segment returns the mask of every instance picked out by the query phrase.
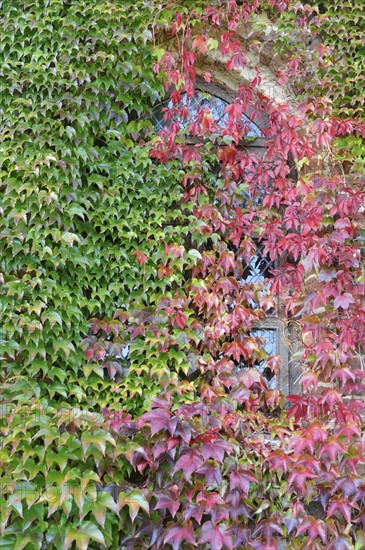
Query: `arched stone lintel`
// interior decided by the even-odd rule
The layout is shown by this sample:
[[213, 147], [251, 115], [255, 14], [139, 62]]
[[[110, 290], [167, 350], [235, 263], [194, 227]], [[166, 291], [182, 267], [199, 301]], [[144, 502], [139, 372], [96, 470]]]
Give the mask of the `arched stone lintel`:
[[297, 100], [293, 94], [291, 94], [287, 88], [279, 83], [276, 77], [270, 69], [262, 65], [248, 53], [248, 63], [246, 67], [241, 68], [228, 71], [224, 65], [228, 61], [229, 57], [223, 58], [219, 51], [210, 51], [201, 57], [197, 66], [199, 72], [207, 71], [211, 73], [215, 81], [217, 81], [223, 86], [233, 92], [237, 91], [240, 84], [251, 82], [257, 75], [257, 71], [252, 67], [257, 66], [262, 80], [257, 87], [258, 91], [271, 99], [277, 103], [286, 103], [295, 109], [297, 105]]

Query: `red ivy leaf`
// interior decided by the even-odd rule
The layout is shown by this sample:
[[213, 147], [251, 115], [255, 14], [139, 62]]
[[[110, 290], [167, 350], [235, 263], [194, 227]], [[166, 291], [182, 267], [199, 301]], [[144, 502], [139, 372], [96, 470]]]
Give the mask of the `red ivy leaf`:
[[219, 462], [223, 462], [224, 454], [225, 452], [229, 452], [231, 449], [225, 440], [221, 439], [216, 439], [215, 441], [204, 443], [202, 450], [202, 454], [205, 460], [211, 458], [215, 459]]
[[238, 53], [233, 54], [226, 64], [227, 70], [231, 70], [235, 68], [239, 68], [238, 69], [245, 66], [246, 64], [246, 59], [243, 53], [238, 52]]
[[196, 37], [195, 37], [192, 43], [192, 49], [196, 49], [202, 53], [203, 54], [205, 54], [207, 49], [207, 39], [204, 35], [200, 35]]
[[137, 262], [142, 266], [147, 260], [147, 256], [140, 251], [138, 250], [135, 251], [131, 254], [136, 256], [136, 258]]
[[302, 397], [298, 395], [289, 395], [288, 397], [287, 395], [287, 400], [293, 404], [289, 410], [288, 411], [287, 416], [288, 420], [289, 418], [294, 417], [296, 421], [305, 416], [307, 412], [308, 408], [307, 403], [303, 403]]
[[233, 103], [229, 105], [224, 109], [224, 113], [228, 113], [228, 116], [230, 120], [236, 120], [241, 118], [242, 116], [242, 104], [238, 103]]
[[356, 376], [352, 369], [348, 367], [344, 367], [340, 368], [336, 368], [333, 372], [331, 379], [334, 380], [334, 379], [338, 379], [340, 380], [342, 385], [344, 385], [349, 380], [354, 381], [356, 380]]
[[318, 386], [318, 374], [312, 370], [308, 370], [303, 374], [302, 379], [303, 390], [305, 391], [311, 386], [313, 386], [316, 390]]
[[174, 473], [177, 471], [182, 470], [187, 481], [190, 479], [192, 473], [198, 469], [203, 463], [203, 459], [194, 449], [190, 449], [182, 455], [178, 460], [176, 464], [174, 469]]
[[219, 261], [219, 265], [223, 267], [225, 273], [227, 274], [231, 271], [234, 271], [235, 266], [235, 262], [234, 255], [232, 252], [223, 252], [220, 257]]
[[244, 356], [244, 351], [241, 343], [234, 341], [228, 345], [225, 345], [223, 348], [224, 352], [229, 356], [233, 356], [236, 362], [240, 361], [241, 356]]
[[297, 436], [293, 436], [290, 441], [290, 447], [294, 448], [294, 456], [299, 456], [303, 451], [307, 449], [312, 453], [314, 452], [314, 441], [311, 437], [299, 435]]
[[336, 437], [332, 436], [328, 440], [326, 444], [322, 447], [321, 448], [319, 454], [321, 457], [325, 454], [327, 454], [333, 462], [336, 459], [338, 454], [346, 452], [346, 448], [345, 447]]
[[326, 440], [327, 438], [327, 431], [319, 421], [314, 421], [303, 431], [302, 435], [303, 437], [312, 439], [314, 442], [318, 442], [318, 441], [322, 442]]
[[361, 432], [359, 426], [354, 422], [350, 422], [349, 420], [344, 427], [343, 425], [338, 433], [338, 436], [343, 435], [347, 438], [348, 443], [353, 435], [360, 436]]
[[332, 409], [334, 405], [334, 404], [341, 401], [342, 397], [340, 392], [334, 389], [328, 389], [330, 390], [325, 390], [322, 395], [321, 402], [323, 404], [328, 403], [328, 404]]
[[185, 325], [186, 325], [187, 317], [185, 314], [179, 311], [177, 311], [175, 319], [176, 321], [176, 323], [180, 329], [184, 329]]
[[166, 534], [164, 538], [164, 542], [172, 544], [173, 550], [177, 550], [181, 547], [181, 543], [183, 542], [192, 544], [196, 547], [196, 544], [192, 522], [188, 520], [183, 523], [183, 526], [176, 525], [168, 528]]

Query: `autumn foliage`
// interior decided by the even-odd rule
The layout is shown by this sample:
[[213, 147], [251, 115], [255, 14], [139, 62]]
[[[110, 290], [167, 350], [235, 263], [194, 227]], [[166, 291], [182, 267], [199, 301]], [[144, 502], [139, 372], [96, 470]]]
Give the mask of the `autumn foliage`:
[[[41, 502], [48, 502], [48, 517], [54, 513], [73, 518], [72, 526], [53, 527], [49, 539], [55, 548], [87, 548], [93, 541], [111, 548], [223, 548], [360, 550], [365, 544], [365, 442], [363, 430], [365, 375], [363, 360], [365, 333], [365, 277], [363, 264], [364, 216], [363, 181], [355, 171], [345, 175], [331, 149], [334, 139], [361, 135], [363, 127], [358, 120], [335, 117], [329, 104], [315, 97], [294, 107], [273, 100], [262, 93], [262, 76], [243, 47], [238, 28], [266, 8], [274, 19], [291, 7], [285, 0], [235, 2], [197, 2], [194, 10], [180, 2], [168, 5], [168, 15], [153, 25], [155, 43], [168, 39], [166, 47], [147, 60], [171, 101], [164, 111], [164, 128], [158, 132], [134, 129], [128, 139], [138, 142], [146, 168], [139, 181], [146, 195], [156, 179], [173, 178], [176, 186], [174, 199], [144, 239], [135, 236], [129, 259], [140, 279], [141, 292], [131, 286], [121, 299], [115, 298], [115, 313], [90, 315], [90, 331], [78, 343], [85, 353], [85, 363], [109, 383], [107, 397], [100, 407], [79, 415], [52, 409], [58, 425], [53, 439], [45, 427], [33, 437], [45, 437], [51, 448], [58, 433], [82, 442], [78, 460], [68, 475], [84, 488], [67, 495], [41, 496]], [[268, 381], [256, 367], [264, 360], [271, 377], [277, 377], [283, 362], [279, 355], [268, 356], [260, 339], [254, 332], [259, 323], [274, 315], [295, 329], [299, 339], [291, 361], [301, 365], [301, 393], [286, 396], [269, 386]], [[225, 60], [226, 73], [236, 73], [248, 66], [256, 75], [240, 83], [235, 100], [226, 106], [224, 124], [218, 123], [210, 109], [205, 107], [189, 120], [189, 106], [198, 88], [197, 80], [214, 81], [214, 74], [199, 72], [200, 59], [212, 48]], [[271, 266], [267, 279], [253, 282], [244, 277], [244, 270], [260, 250]], [[245, 112], [261, 127], [266, 147], [262, 157], [251, 148]], [[4, 524], [6, 540], [14, 541], [6, 525], [11, 513], [19, 512], [19, 500], [10, 495], [11, 509]], [[37, 498], [26, 501], [29, 509], [39, 504]]]

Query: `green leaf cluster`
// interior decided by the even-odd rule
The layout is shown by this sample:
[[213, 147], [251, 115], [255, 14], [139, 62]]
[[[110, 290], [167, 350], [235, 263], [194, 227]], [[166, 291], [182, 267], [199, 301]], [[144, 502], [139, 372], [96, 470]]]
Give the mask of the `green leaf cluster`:
[[[131, 303], [146, 307], [155, 304], [179, 282], [179, 272], [163, 277], [157, 275], [166, 242], [182, 244], [191, 224], [189, 209], [181, 209], [180, 168], [173, 163], [158, 165], [150, 159], [148, 144], [154, 131], [149, 119], [152, 105], [164, 95], [162, 83], [152, 71], [157, 55], [152, 38], [153, 23], [171, 19], [168, 10], [156, 10], [155, 2], [117, 0], [109, 2], [49, 0], [45, 2], [7, 0], [1, 3], [0, 67], [0, 155], [1, 223], [0, 234], [1, 325], [0, 352], [2, 368], [1, 475], [1, 548], [86, 548], [90, 543], [115, 548], [119, 537], [119, 512], [106, 487], [108, 483], [121, 483], [132, 468], [111, 436], [102, 428], [102, 407], [141, 409], [161, 390], [148, 372], [155, 367], [147, 362], [145, 375], [131, 368], [129, 385], [122, 378], [111, 380], [98, 361], [88, 361], [79, 342], [89, 334], [89, 318], [111, 318], [118, 307], [126, 309]], [[140, 266], [133, 254], [137, 250], [146, 255], [147, 262]], [[122, 333], [113, 344], [124, 346]]]
[[321, 80], [321, 85], [333, 102], [337, 113], [341, 116], [348, 116], [358, 119], [364, 119], [365, 87], [365, 46], [364, 42], [365, 28], [364, 7], [362, 1], [336, 0], [332, 2], [319, 3], [320, 12], [325, 16], [320, 26], [320, 36], [324, 43], [330, 47], [330, 52], [325, 57], [319, 76]]
[[295, 91], [307, 98], [323, 98], [325, 104], [329, 104], [335, 115], [342, 119], [350, 118], [357, 121], [353, 135], [348, 134], [333, 143], [337, 162], [341, 163], [346, 174], [351, 170], [363, 176], [365, 169], [365, 150], [363, 134], [360, 130], [364, 123], [365, 87], [365, 29], [364, 6], [362, 1], [336, 0], [325, 2], [313, 0], [298, 10], [295, 2], [291, 3], [288, 11], [282, 14], [278, 25], [280, 37], [276, 44], [280, 51], [285, 50], [295, 57], [299, 57], [301, 61], [301, 69], [298, 81], [291, 82]]

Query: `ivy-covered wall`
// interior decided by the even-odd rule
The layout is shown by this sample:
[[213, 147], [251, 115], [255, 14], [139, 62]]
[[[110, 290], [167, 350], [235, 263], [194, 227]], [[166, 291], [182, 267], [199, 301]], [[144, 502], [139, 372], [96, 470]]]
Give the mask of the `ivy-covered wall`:
[[[99, 428], [97, 411], [106, 406], [118, 408], [120, 402], [138, 412], [160, 391], [151, 374], [141, 382], [140, 373], [133, 372], [133, 352], [127, 392], [122, 390], [123, 361], [109, 361], [103, 366], [86, 356], [79, 342], [89, 334], [89, 318], [113, 317], [117, 307], [127, 307], [128, 303], [151, 305], [168, 289], [168, 279], [156, 275], [165, 241], [180, 242], [187, 230], [186, 212], [176, 206], [180, 200], [178, 169], [171, 164], [162, 166], [151, 161], [145, 143], [153, 126], [149, 122], [151, 105], [163, 94], [163, 88], [153, 74], [154, 54], [151, 27], [157, 13], [153, 2], [119, 0], [110, 2], [52, 0], [37, 2], [12, 0], [1, 2], [0, 69], [0, 89], [1, 227], [0, 231], [2, 404], [4, 415], [1, 452], [2, 548], [40, 548], [46, 539], [48, 548], [60, 548], [65, 536], [72, 540], [73, 520], [78, 521], [79, 548], [90, 538], [100, 544], [104, 538], [93, 523], [80, 521], [88, 512], [88, 491], [95, 492], [95, 464], [103, 463], [106, 445], [112, 449], [112, 436]], [[99, 496], [92, 512], [102, 524], [110, 501], [108, 494]], [[123, 351], [123, 339], [118, 337], [117, 318], [111, 359]], [[113, 540], [113, 524], [107, 517], [105, 531], [108, 545]], [[66, 426], [74, 419], [80, 429], [75, 432]], [[100, 360], [105, 354], [104, 348], [95, 353]], [[30, 509], [23, 509], [22, 500], [25, 496]], [[146, 262], [134, 253], [148, 254]], [[69, 488], [69, 479], [77, 483], [75, 489]], [[73, 496], [84, 511], [81, 515]], [[107, 461], [103, 467], [111, 474]]]
[[365, 97], [364, 93], [365, 75], [365, 50], [364, 39], [365, 31], [364, 6], [362, 1], [336, 0], [332, 2], [321, 2], [317, 3], [321, 24], [319, 28], [320, 35], [325, 45], [331, 47], [324, 60], [321, 85], [325, 88], [327, 97], [333, 101], [337, 113], [344, 117], [364, 118], [364, 109]]
[[[186, 92], [193, 91], [196, 59], [212, 48], [236, 78], [247, 64], [237, 27], [254, 12], [269, 5], [276, 17], [286, 6], [286, 1], [257, 2], [105, 0], [8, 0], [0, 3], [1, 220], [0, 225], [2, 410], [0, 464], [1, 549], [8, 550], [113, 548], [182, 547], [199, 544], [202, 548], [275, 547], [275, 540], [299, 549], [315, 544], [360, 550], [364, 542], [362, 496], [359, 402], [343, 401], [340, 390], [359, 391], [362, 373], [346, 368], [354, 343], [363, 343], [363, 308], [357, 230], [362, 223], [361, 192], [355, 188], [350, 200], [346, 183], [307, 177], [298, 183], [288, 164], [289, 155], [303, 165], [338, 131], [312, 121], [313, 135], [306, 136], [301, 116], [257, 93], [261, 76], [246, 82], [227, 109], [227, 126], [217, 130], [210, 112], [200, 113], [186, 142], [175, 125], [157, 139], [150, 122], [152, 105], [164, 97], [163, 79]], [[305, 348], [298, 353], [305, 366], [305, 396], [291, 396], [288, 414], [280, 391], [270, 388], [255, 367], [265, 359], [275, 377], [282, 361], [277, 355], [267, 356], [263, 343], [256, 342], [251, 329], [273, 311], [276, 299], [285, 300], [294, 316], [304, 315]], [[266, 132], [269, 162], [246, 151], [242, 115], [249, 108], [268, 117]], [[243, 270], [256, 256], [259, 235], [268, 245], [264, 253], [280, 266], [272, 280], [272, 296], [261, 280], [256, 284], [244, 279]], [[168, 26], [182, 55], [177, 61], [155, 44], [154, 29]], [[323, 288], [312, 304], [302, 292], [313, 270]], [[213, 36], [190, 33], [203, 17]], [[333, 325], [344, 351], [339, 358]], [[358, 325], [355, 334], [346, 324], [356, 317]]]
[[[325, 56], [323, 66], [320, 72], [321, 81], [327, 96], [331, 99], [336, 114], [343, 118], [352, 117], [364, 123], [365, 97], [365, 27], [364, 6], [362, 1], [337, 0], [332, 3], [319, 3], [319, 11], [325, 16], [319, 31], [324, 44], [330, 48], [329, 53]], [[348, 163], [353, 164], [354, 168], [363, 175], [365, 174], [365, 147], [364, 143], [365, 131], [356, 135], [336, 141], [341, 157]]]
[[336, 141], [335, 151], [337, 156], [336, 160], [341, 161], [347, 173], [352, 168], [363, 175], [365, 171], [364, 122], [365, 90], [365, 47], [364, 43], [365, 29], [364, 6], [362, 1], [336, 0], [329, 2], [320, 2], [314, 0], [300, 7], [295, 2], [290, 4], [290, 9], [281, 16], [278, 27], [281, 38], [277, 43], [280, 54], [283, 50], [293, 57], [293, 70], [291, 74], [290, 83], [297, 94], [309, 98], [323, 99], [325, 105], [329, 105], [334, 114], [344, 120], [352, 118], [357, 121], [356, 132]]

